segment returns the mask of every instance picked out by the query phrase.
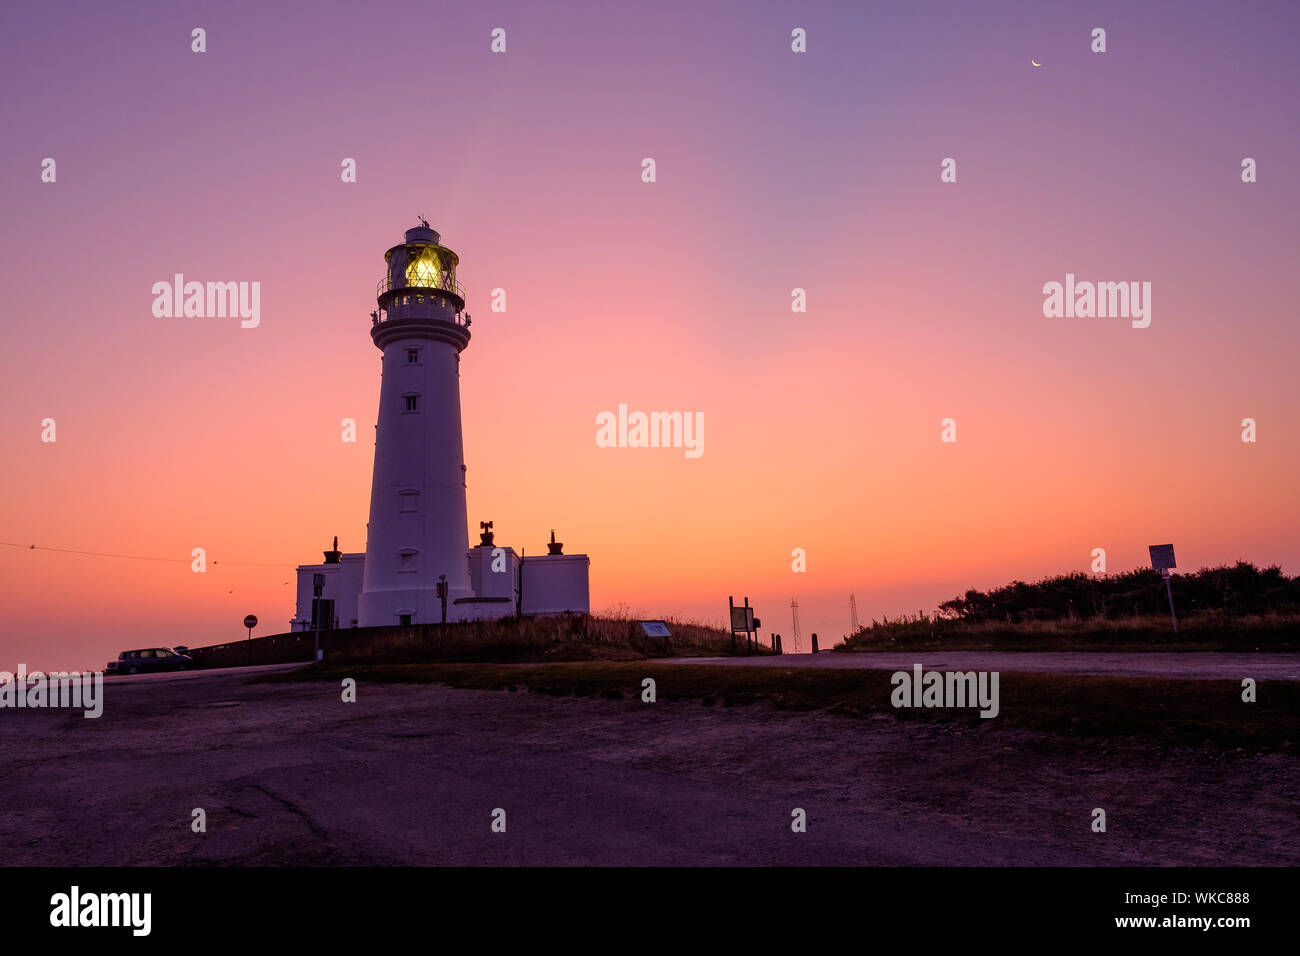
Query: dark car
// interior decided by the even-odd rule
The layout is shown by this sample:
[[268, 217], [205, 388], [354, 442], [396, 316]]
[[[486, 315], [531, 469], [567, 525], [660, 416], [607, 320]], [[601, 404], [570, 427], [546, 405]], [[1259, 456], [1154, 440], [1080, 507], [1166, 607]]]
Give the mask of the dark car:
[[109, 662], [106, 669], [108, 673], [119, 674], [131, 674], [162, 671], [185, 670], [192, 664], [192, 658], [184, 654], [180, 654], [166, 648], [147, 648], [135, 650], [123, 651], [115, 661]]

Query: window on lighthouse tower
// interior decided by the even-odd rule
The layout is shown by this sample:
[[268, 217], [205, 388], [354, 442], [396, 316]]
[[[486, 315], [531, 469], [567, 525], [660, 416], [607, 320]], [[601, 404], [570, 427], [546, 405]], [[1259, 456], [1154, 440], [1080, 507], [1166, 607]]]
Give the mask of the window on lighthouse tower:
[[405, 400], [405, 411], [410, 412], [414, 412], [418, 410], [418, 394], [408, 394], [404, 396]]

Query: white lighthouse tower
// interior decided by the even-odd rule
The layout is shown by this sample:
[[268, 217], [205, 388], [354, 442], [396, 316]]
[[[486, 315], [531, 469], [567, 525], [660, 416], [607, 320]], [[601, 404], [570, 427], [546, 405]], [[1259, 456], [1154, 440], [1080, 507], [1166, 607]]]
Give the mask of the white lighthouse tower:
[[382, 374], [367, 541], [358, 616], [361, 627], [438, 622], [441, 618], [440, 580], [445, 576], [448, 603], [471, 596], [465, 478], [459, 386], [459, 354], [471, 340], [463, 290], [455, 278], [458, 257], [422, 219], [422, 225], [405, 231], [405, 241], [386, 251], [387, 270], [377, 289], [378, 310], [372, 316], [371, 338], [382, 353]]
[[372, 313], [371, 339], [382, 352], [382, 376], [366, 549], [364, 553], [342, 553], [336, 538], [323, 563], [297, 566], [297, 609], [290, 623], [290, 631], [320, 630], [329, 654], [344, 645], [334, 629], [436, 624], [446, 615], [447, 622], [502, 619], [506, 617], [589, 613], [589, 556], [565, 553], [552, 531], [547, 554], [527, 556], [495, 543], [491, 521], [482, 521], [481, 541], [469, 548], [459, 384], [459, 355], [470, 342], [470, 319], [456, 274], [459, 258], [424, 220], [385, 254], [387, 270], [377, 289], [378, 309]]

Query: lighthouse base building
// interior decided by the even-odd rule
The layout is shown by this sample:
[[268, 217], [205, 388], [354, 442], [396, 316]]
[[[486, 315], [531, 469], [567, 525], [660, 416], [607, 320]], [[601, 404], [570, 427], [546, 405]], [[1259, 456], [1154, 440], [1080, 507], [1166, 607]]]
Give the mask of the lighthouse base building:
[[[472, 594], [447, 600], [447, 622], [501, 619], [505, 617], [589, 613], [589, 556], [582, 554], [562, 554], [559, 544], [552, 542], [548, 555], [521, 557], [511, 547], [496, 547], [488, 530], [485, 542], [465, 552]], [[319, 616], [321, 630], [351, 627], [434, 623], [442, 621], [441, 601], [435, 588], [431, 594], [411, 595], [405, 607], [396, 608], [393, 620], [363, 622], [358, 609], [367, 554], [339, 552], [336, 547], [324, 553], [324, 563], [297, 567], [296, 612], [289, 625], [292, 631], [314, 630]], [[316, 574], [322, 575], [321, 596], [316, 599], [314, 583]]]
[[552, 531], [547, 555], [524, 556], [494, 543], [491, 522], [481, 522], [481, 542], [469, 548], [459, 389], [460, 355], [469, 345], [471, 317], [465, 310], [465, 294], [455, 275], [460, 259], [424, 221], [385, 253], [386, 269], [377, 289], [377, 310], [371, 313], [370, 339], [382, 354], [382, 374], [366, 552], [342, 554], [336, 540], [322, 563], [297, 568], [297, 606], [290, 630], [409, 625], [493, 619], [522, 615], [589, 613], [588, 556], [564, 554]]

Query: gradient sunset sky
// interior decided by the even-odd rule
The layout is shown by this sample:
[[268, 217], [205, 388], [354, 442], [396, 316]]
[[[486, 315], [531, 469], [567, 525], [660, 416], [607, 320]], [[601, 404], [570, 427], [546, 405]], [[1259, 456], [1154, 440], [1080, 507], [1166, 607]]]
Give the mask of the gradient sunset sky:
[[[791, 649], [790, 599], [825, 646], [847, 632], [851, 591], [862, 619], [932, 608], [963, 590], [1087, 568], [1101, 546], [1113, 571], [1146, 564], [1146, 545], [1174, 541], [1182, 570], [1243, 559], [1300, 570], [1300, 429], [1297, 425], [1300, 79], [1295, 48], [1300, 12], [1296, 3], [878, 3], [51, 4], [0, 9], [3, 333], [0, 339], [0, 542], [171, 559], [124, 560], [0, 546], [0, 668], [100, 666], [124, 648], [242, 638], [241, 618], [255, 612], [260, 635], [284, 631], [294, 610], [294, 565], [317, 562], [335, 533], [344, 551], [364, 550], [381, 363], [367, 331], [384, 254], [423, 213], [459, 256], [474, 326], [460, 367], [470, 521], [494, 520], [498, 543], [540, 554], [551, 527], [569, 551], [590, 554], [592, 607], [724, 622], [727, 595], [748, 596]], [[237, 319], [154, 318], [151, 287], [179, 272], [192, 280], [261, 282], [261, 326], [242, 330]], [[1042, 286], [1069, 273], [1085, 281], [1151, 281], [1153, 320], [1044, 318]], [[618, 408], [704, 412], [704, 451], [597, 448], [595, 416]], [[359, 442], [340, 441], [342, 418], [357, 419]], [[507, 53], [489, 52], [492, 28], [507, 30]], [[942, 158], [957, 160], [957, 183], [940, 183]], [[342, 158], [357, 159], [358, 183], [341, 182]], [[1257, 159], [1258, 183], [1241, 182], [1242, 158]], [[1106, 28], [1107, 53], [1090, 52], [1092, 28]], [[792, 288], [807, 289], [807, 313], [791, 313]], [[207, 53], [190, 52], [192, 28], [207, 30]], [[791, 549], [807, 550], [807, 573], [791, 573]], [[793, 28], [806, 28], [808, 53], [790, 51]], [[506, 289], [508, 311], [490, 311], [491, 289]], [[657, 183], [641, 182], [642, 158], [656, 159]], [[939, 441], [945, 417], [957, 420], [957, 443]], [[57, 183], [40, 181], [43, 158], [57, 160]], [[1241, 442], [1244, 417], [1258, 421], [1258, 442]], [[40, 441], [45, 417], [57, 420], [57, 443]], [[193, 547], [218, 563], [191, 573]]]

